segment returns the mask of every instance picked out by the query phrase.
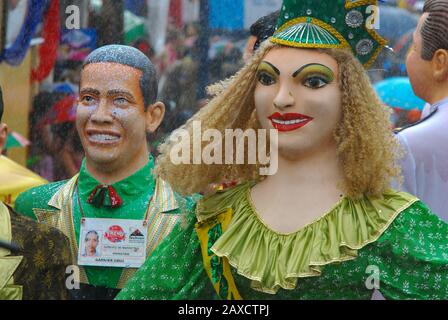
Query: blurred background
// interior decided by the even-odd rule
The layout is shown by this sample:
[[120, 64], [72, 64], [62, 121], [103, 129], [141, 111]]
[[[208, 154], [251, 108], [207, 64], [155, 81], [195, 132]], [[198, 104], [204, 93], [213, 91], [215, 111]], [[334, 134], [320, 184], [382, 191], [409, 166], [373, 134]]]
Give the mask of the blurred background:
[[[3, 89], [6, 110], [3, 121], [7, 123], [10, 130], [5, 154], [16, 162], [26, 166], [49, 181], [54, 181], [69, 178], [78, 171], [83, 157], [83, 152], [74, 124], [78, 86], [82, 61], [91, 51], [102, 45], [116, 43], [131, 45], [145, 53], [157, 67], [159, 78], [159, 99], [167, 105], [166, 119], [157, 134], [149, 138], [153, 152], [164, 137], [191, 117], [206, 101], [205, 89], [207, 85], [231, 76], [244, 65], [247, 52], [254, 45], [250, 41], [251, 25], [260, 18], [280, 8], [282, 0], [1, 0], [0, 5], [0, 84]], [[383, 50], [378, 60], [368, 73], [380, 97], [393, 111], [392, 120], [396, 128], [419, 120], [425, 103], [413, 95], [406, 73], [405, 61], [424, 1], [407, 0], [381, 1], [379, 33], [389, 41], [388, 49]]]

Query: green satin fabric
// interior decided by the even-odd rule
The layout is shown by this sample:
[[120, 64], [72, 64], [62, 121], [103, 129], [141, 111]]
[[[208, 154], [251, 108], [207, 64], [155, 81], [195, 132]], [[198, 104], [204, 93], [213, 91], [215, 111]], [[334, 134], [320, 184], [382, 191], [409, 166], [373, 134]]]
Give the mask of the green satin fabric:
[[199, 220], [208, 219], [212, 216], [231, 208], [233, 212], [232, 222], [224, 233], [214, 244], [211, 250], [218, 256], [227, 258], [232, 266], [237, 269], [238, 273], [251, 280], [251, 287], [256, 290], [274, 294], [281, 288], [291, 290], [296, 287], [298, 278], [322, 275], [321, 267], [334, 262], [340, 262], [355, 259], [360, 249], [378, 239], [400, 213], [419, 200], [409, 194], [393, 191], [387, 192], [381, 200], [367, 197], [357, 200], [344, 198], [331, 210], [318, 220], [294, 233], [286, 234], [277, 233], [265, 225], [257, 213], [250, 199], [250, 191], [252, 184], [244, 184], [229, 192], [224, 192], [208, 199], [199, 205], [197, 213]]

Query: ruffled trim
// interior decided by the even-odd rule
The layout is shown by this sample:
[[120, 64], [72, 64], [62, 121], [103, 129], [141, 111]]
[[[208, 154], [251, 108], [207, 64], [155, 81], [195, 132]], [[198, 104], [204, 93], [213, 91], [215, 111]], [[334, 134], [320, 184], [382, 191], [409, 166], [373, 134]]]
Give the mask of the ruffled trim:
[[365, 246], [377, 240], [387, 229], [399, 214], [415, 203], [418, 199], [406, 193], [391, 191], [385, 193], [383, 199], [373, 199], [368, 197], [358, 200], [343, 198], [333, 209], [316, 221], [302, 228], [296, 232], [288, 234], [281, 234], [270, 229], [262, 220], [257, 213], [251, 201], [250, 192], [252, 184], [245, 184], [229, 190], [222, 192], [204, 201], [198, 208], [197, 212], [199, 221], [207, 220], [227, 209], [231, 208], [233, 212], [232, 220], [228, 228], [214, 244], [211, 250], [218, 256], [227, 258], [230, 264], [236, 269], [238, 273], [252, 281], [251, 288], [267, 293], [274, 294], [281, 288], [288, 290], [296, 289], [298, 278], [320, 276], [322, 272], [322, 266], [337, 262], [341, 262], [355, 259], [359, 250]]

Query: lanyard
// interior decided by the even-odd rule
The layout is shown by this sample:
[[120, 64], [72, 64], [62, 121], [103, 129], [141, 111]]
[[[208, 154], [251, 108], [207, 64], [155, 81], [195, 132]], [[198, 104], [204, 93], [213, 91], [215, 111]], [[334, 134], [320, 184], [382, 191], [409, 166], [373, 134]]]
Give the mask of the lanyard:
[[[80, 199], [80, 195], [78, 185], [79, 176], [78, 178], [75, 185], [75, 191], [77, 196], [77, 200], [80, 211], [82, 217], [81, 220], [81, 224], [84, 224], [85, 220], [84, 212], [82, 208], [82, 205]], [[147, 206], [143, 221], [143, 226], [146, 226], [148, 222], [148, 217], [151, 205], [151, 204], [153, 200], [154, 192], [151, 196]]]

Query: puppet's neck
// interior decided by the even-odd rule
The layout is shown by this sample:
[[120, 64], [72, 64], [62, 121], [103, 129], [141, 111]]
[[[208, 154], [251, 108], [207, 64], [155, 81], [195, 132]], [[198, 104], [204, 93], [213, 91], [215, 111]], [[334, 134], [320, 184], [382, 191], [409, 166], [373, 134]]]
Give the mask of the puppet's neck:
[[332, 150], [323, 151], [301, 159], [289, 160], [279, 156], [279, 164], [277, 174], [269, 176], [254, 187], [251, 192], [252, 201], [258, 213], [271, 229], [284, 233], [296, 231], [319, 218], [334, 206], [343, 195], [340, 188], [343, 177], [343, 170], [339, 164], [336, 148]]
[[126, 163], [119, 162], [107, 164], [99, 164], [92, 161], [86, 156], [86, 169], [92, 177], [96, 179], [99, 183], [110, 185], [123, 180], [131, 176], [145, 166], [148, 162], [149, 156], [149, 152], [144, 152], [146, 153], [140, 155], [133, 160]]
[[278, 170], [276, 174], [268, 178], [272, 183], [284, 185], [289, 185], [288, 188], [294, 187], [291, 185], [316, 187], [321, 184], [326, 185], [337, 185], [342, 179], [342, 169], [338, 160], [337, 148], [334, 147], [300, 158], [292, 160], [279, 155], [279, 159]]

